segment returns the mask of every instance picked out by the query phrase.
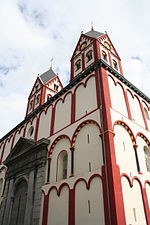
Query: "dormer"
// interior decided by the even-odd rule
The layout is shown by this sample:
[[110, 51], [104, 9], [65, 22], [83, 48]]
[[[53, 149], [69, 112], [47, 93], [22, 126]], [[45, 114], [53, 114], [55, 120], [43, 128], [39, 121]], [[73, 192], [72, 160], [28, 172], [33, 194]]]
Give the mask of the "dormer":
[[63, 87], [58, 75], [54, 73], [54, 72], [51, 67], [49, 70], [37, 77], [28, 99], [28, 103], [27, 107], [26, 116], [27, 116], [32, 113], [35, 109], [41, 105], [42, 105], [48, 100], [60, 91]]
[[121, 63], [121, 60], [110, 39], [107, 33], [101, 33], [97, 31], [95, 31], [92, 27], [91, 31], [88, 32], [84, 34], [82, 33], [80, 37], [71, 59], [71, 81], [77, 76], [83, 72], [86, 69], [99, 60], [102, 59], [117, 71], [123, 75]]

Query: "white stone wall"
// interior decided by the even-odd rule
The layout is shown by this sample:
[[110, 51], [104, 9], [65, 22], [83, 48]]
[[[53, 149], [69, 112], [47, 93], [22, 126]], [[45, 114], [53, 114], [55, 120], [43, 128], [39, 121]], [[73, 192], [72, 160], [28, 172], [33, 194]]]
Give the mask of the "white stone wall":
[[90, 185], [90, 189], [88, 190], [86, 186], [85, 182], [82, 181], [78, 182], [75, 188], [75, 224], [78, 225], [82, 225], [84, 224], [89, 225], [93, 224], [94, 225], [103, 225], [105, 224], [104, 215], [104, 209], [103, 196], [102, 183], [101, 179], [96, 177], [95, 179], [94, 177]]
[[68, 211], [69, 194], [68, 187], [63, 187], [61, 190], [60, 195], [57, 194], [56, 189], [52, 189], [50, 193], [49, 202], [48, 219], [48, 225], [59, 225], [59, 224], [63, 225], [67, 225], [68, 223]]
[[126, 224], [134, 224], [143, 225], [147, 225], [145, 215], [144, 208], [141, 191], [140, 185], [138, 181], [136, 180], [133, 181], [133, 186], [130, 186], [129, 182], [128, 182], [127, 178], [123, 177], [122, 180], [122, 184], [123, 196], [125, 211], [126, 220]]

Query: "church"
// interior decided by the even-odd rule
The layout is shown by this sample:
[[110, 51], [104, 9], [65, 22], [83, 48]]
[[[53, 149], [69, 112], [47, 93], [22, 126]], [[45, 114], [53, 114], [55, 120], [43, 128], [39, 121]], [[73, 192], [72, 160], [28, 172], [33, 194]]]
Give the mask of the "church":
[[150, 105], [150, 99], [136, 87], [125, 78], [122, 67], [120, 58], [114, 46], [107, 33], [103, 33], [96, 31], [92, 28], [89, 32], [81, 34], [71, 57], [70, 83], [63, 87], [58, 75], [54, 72], [52, 68], [37, 77], [29, 96], [24, 120], [8, 133], [0, 139], [0, 225], [112, 225], [150, 225]]

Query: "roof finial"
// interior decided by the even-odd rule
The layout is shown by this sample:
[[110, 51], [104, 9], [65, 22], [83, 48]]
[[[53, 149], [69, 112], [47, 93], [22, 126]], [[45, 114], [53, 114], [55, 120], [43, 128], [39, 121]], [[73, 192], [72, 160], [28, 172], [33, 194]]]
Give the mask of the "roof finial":
[[54, 60], [53, 56], [50, 61], [51, 62], [50, 69], [52, 69], [52, 61]]
[[93, 31], [94, 30], [93, 25], [93, 21], [91, 21], [91, 31]]

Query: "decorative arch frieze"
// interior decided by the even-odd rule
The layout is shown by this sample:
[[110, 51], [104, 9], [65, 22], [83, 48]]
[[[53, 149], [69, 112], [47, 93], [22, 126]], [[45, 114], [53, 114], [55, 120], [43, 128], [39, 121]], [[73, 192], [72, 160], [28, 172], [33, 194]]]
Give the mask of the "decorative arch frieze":
[[150, 141], [148, 139], [143, 133], [139, 132], [136, 134], [136, 140], [138, 136], [142, 138], [150, 148]]
[[115, 125], [119, 125], [124, 127], [127, 131], [132, 141], [134, 147], [136, 144], [136, 140], [134, 135], [131, 129], [130, 128], [125, 122], [119, 120], [115, 122], [113, 126], [113, 131], [115, 126]]
[[66, 135], [61, 135], [59, 136], [54, 140], [48, 153], [48, 158], [51, 158], [52, 156], [52, 154], [56, 144], [58, 144], [56, 143], [62, 139], [68, 139], [70, 143], [71, 143], [71, 142], [70, 138]]
[[98, 127], [100, 131], [101, 134], [101, 130], [99, 125], [96, 121], [92, 120], [87, 120], [83, 122], [76, 128], [76, 129], [72, 137], [71, 146], [71, 148], [75, 149], [74, 148], [76, 139], [78, 134], [83, 127], [88, 124], [95, 124], [97, 127], [98, 125]]

